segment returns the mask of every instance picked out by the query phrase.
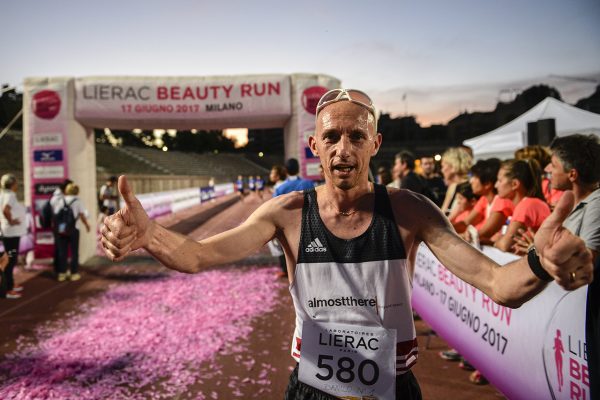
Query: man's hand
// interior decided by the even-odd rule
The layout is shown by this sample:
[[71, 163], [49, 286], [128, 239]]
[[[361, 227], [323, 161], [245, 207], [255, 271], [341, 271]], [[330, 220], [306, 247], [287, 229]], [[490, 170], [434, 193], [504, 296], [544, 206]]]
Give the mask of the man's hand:
[[125, 206], [114, 214], [105, 218], [103, 227], [101, 231], [102, 237], [101, 241], [105, 252], [112, 261], [120, 261], [130, 252], [148, 245], [152, 234], [152, 223], [147, 214], [129, 186], [125, 176], [120, 176], [118, 182], [118, 189], [125, 202]]
[[572, 192], [566, 191], [562, 196], [551, 215], [544, 221], [534, 238], [537, 253], [544, 268], [555, 280], [559, 285], [568, 290], [572, 290], [590, 283], [593, 279], [592, 253], [587, 249], [583, 240], [562, 227], [563, 221], [567, 218], [574, 206], [574, 197]]

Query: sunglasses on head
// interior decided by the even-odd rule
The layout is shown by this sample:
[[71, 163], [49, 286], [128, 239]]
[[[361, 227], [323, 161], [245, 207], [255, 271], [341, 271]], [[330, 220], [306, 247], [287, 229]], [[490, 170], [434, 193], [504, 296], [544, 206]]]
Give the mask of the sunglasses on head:
[[365, 108], [376, 118], [376, 113], [375, 108], [371, 99], [367, 94], [359, 90], [351, 89], [334, 89], [327, 92], [322, 96], [317, 105], [316, 112], [317, 116], [325, 106], [341, 101], [348, 101], [359, 105]]

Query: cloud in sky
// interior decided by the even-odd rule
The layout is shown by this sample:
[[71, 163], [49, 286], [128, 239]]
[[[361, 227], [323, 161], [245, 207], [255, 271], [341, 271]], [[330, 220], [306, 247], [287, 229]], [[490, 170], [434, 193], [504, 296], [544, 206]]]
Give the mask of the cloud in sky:
[[[379, 110], [395, 117], [406, 115], [416, 115], [418, 122], [425, 126], [436, 124], [444, 124], [462, 112], [487, 111], [492, 111], [499, 101], [512, 101], [517, 94], [534, 85], [543, 84], [556, 88], [561, 94], [563, 101], [573, 103], [592, 94], [600, 83], [600, 71], [580, 76], [549, 76], [511, 81], [475, 84], [424, 87], [399, 87], [381, 91], [372, 91], [372, 96]], [[576, 78], [583, 78], [590, 81], [583, 81]], [[401, 100], [406, 93], [406, 101]]]
[[370, 3], [341, 0], [311, 0], [288, 3], [272, 0], [214, 2], [201, 0], [172, 0], [167, 4], [158, 0], [83, 2], [76, 0], [34, 3], [27, 0], [8, 2], [2, 6], [2, 21], [5, 38], [0, 44], [3, 63], [0, 83], [19, 85], [27, 76], [91, 76], [95, 75], [174, 76], [201, 76], [307, 72], [328, 74], [339, 78], [346, 87], [360, 88], [372, 94], [383, 109], [397, 115], [404, 113], [404, 104], [397, 99], [407, 92], [408, 110], [426, 124], [446, 121], [461, 110], [492, 109], [500, 90], [545, 82], [558, 88], [568, 101], [571, 92], [587, 95], [593, 91], [593, 84], [577, 86], [574, 82], [547, 80], [550, 74], [578, 76], [597, 73], [600, 62], [600, 2], [596, 0], [545, 0], [486, 2], [474, 0], [416, 2], [407, 0], [386, 0]]

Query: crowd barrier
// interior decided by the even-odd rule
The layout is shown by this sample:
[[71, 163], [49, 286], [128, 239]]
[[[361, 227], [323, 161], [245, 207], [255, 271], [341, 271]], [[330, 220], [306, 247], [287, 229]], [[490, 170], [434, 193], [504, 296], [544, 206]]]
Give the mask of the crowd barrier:
[[[199, 187], [154, 193], [140, 194], [136, 196], [140, 201], [145, 210], [152, 219], [165, 215], [181, 211], [188, 208], [234, 192], [234, 183], [225, 183], [212, 186]], [[24, 254], [32, 250], [34, 246], [32, 229], [33, 223], [30, 207], [27, 207], [27, 217], [29, 229], [27, 234], [21, 237], [19, 249], [19, 254]], [[4, 251], [2, 243], [0, 241], [0, 251]], [[125, 205], [121, 199], [121, 206]]]
[[[542, 292], [518, 309], [512, 309], [498, 305], [482, 292], [458, 278], [442, 265], [425, 245], [421, 245], [417, 253], [412, 298], [413, 307], [432, 329], [477, 368], [496, 387], [511, 400], [554, 399], [589, 400], [589, 377], [587, 363], [585, 335], [585, 318], [587, 286], [571, 292], [565, 291], [555, 283], [550, 283]], [[483, 253], [502, 265], [514, 260], [517, 256], [484, 246]]]

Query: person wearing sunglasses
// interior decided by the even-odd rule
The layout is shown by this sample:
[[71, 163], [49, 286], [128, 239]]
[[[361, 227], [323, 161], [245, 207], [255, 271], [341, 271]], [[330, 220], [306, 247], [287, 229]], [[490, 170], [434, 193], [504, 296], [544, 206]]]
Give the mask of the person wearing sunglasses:
[[[309, 138], [310, 150], [320, 160], [324, 170], [325, 183], [320, 186], [279, 196], [264, 203], [240, 226], [198, 242], [169, 230], [150, 220], [122, 175], [117, 186], [125, 202], [121, 210], [106, 219], [102, 232], [102, 245], [110, 260], [120, 261], [133, 250], [144, 248], [167, 267], [186, 273], [197, 273], [211, 266], [227, 264], [249, 256], [275, 237], [281, 244], [286, 257], [296, 316], [296, 325], [291, 349], [292, 357], [300, 363], [292, 372], [285, 399], [325, 399], [367, 395], [377, 398], [421, 399], [421, 392], [411, 369], [417, 359], [418, 351], [410, 301], [415, 256], [419, 243], [424, 242], [444, 266], [461, 279], [481, 290], [498, 304], [516, 308], [536, 295], [552, 280], [571, 291], [592, 281], [591, 257], [583, 242], [560, 226], [573, 205], [573, 194], [567, 191], [553, 213], [535, 235], [535, 248], [527, 257], [501, 267], [461, 239], [437, 206], [423, 196], [407, 190], [386, 188], [369, 182], [369, 162], [382, 145], [382, 135], [377, 132], [376, 110], [369, 96], [358, 90], [334, 89], [324, 94], [317, 105], [315, 134]], [[363, 388], [362, 393], [347, 392], [351, 388]]]

